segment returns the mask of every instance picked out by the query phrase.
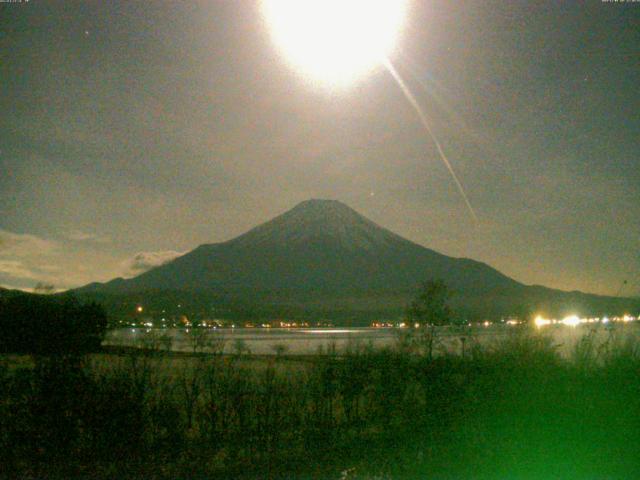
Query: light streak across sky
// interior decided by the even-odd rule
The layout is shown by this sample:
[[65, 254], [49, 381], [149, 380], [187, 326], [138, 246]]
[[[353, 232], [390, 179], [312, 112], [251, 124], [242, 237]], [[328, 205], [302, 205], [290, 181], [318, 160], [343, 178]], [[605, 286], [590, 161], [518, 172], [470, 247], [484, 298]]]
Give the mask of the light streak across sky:
[[473, 218], [475, 223], [478, 223], [478, 218], [468, 198], [464, 189], [444, 151], [440, 143], [436, 137], [425, 114], [416, 99], [395, 68], [387, 57], [384, 61], [385, 66], [396, 81], [403, 93], [418, 115], [422, 124], [434, 143], [443, 162], [449, 171], [469, 211]]

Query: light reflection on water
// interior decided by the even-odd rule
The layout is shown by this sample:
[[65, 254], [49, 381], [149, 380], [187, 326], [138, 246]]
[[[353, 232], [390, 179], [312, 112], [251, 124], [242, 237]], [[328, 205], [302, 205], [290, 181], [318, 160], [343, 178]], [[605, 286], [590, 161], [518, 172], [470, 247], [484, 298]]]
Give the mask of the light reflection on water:
[[[284, 345], [288, 354], [305, 355], [318, 353], [319, 349], [341, 351], [355, 343], [366, 345], [370, 344], [376, 347], [391, 346], [395, 340], [396, 336], [392, 329], [370, 328], [284, 328], [278, 329], [244, 328], [226, 328], [210, 329], [205, 332], [212, 339], [225, 339], [225, 353], [233, 353], [238, 341], [243, 342], [252, 354], [267, 355], [276, 353], [278, 346]], [[190, 351], [193, 347], [188, 330], [171, 328], [163, 329], [135, 328], [122, 328], [109, 331], [104, 341], [104, 345], [127, 346], [141, 346], [142, 341], [149, 338], [149, 335], [168, 335], [172, 341], [171, 349], [175, 351]]]
[[[279, 329], [235, 328], [210, 329], [205, 332], [212, 339], [223, 340], [225, 353], [234, 353], [239, 341], [253, 354], [262, 355], [272, 355], [277, 353], [279, 347], [284, 346], [287, 354], [300, 355], [312, 355], [322, 351], [335, 351], [340, 353], [351, 347], [358, 346], [371, 346], [377, 348], [393, 347], [397, 343], [398, 329], [361, 327], [363, 328], [285, 328]], [[107, 334], [104, 344], [118, 346], [141, 346], [142, 341], [153, 335], [159, 336], [167, 334], [171, 339], [171, 349], [175, 351], [193, 351], [193, 345], [189, 332], [183, 329], [166, 328], [168, 329], [130, 328], [111, 329]], [[443, 328], [438, 329], [438, 342], [441, 349], [449, 353], [459, 353], [463, 342], [468, 347], [473, 344], [488, 346], [507, 337], [514, 329], [508, 326], [494, 326], [496, 327], [474, 329], [464, 332]], [[560, 325], [548, 327], [538, 333], [550, 337], [560, 353], [566, 355], [571, 354], [579, 340], [594, 328], [585, 325], [577, 328]], [[640, 335], [640, 325], [628, 325], [623, 328], [616, 329], [616, 335]], [[598, 343], [606, 341], [611, 335], [611, 330], [595, 327]]]
[[371, 329], [301, 329], [300, 333], [313, 334], [351, 334], [366, 333], [366, 331]]

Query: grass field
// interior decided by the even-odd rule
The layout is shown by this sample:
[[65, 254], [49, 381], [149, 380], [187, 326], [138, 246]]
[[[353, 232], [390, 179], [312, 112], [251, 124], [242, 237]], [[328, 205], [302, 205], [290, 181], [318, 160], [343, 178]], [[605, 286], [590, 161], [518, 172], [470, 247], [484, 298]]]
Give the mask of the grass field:
[[603, 345], [586, 336], [568, 358], [559, 355], [557, 346], [544, 337], [524, 332], [509, 336], [492, 348], [472, 348], [466, 357], [444, 355], [430, 359], [424, 352], [424, 337], [386, 350], [357, 347], [343, 354], [300, 358], [170, 354], [151, 351], [114, 351], [81, 358], [61, 357], [53, 358], [5, 357], [0, 368], [0, 462], [3, 477], [36, 478], [219, 478], [568, 479], [638, 479], [640, 469], [640, 347], [632, 338]]

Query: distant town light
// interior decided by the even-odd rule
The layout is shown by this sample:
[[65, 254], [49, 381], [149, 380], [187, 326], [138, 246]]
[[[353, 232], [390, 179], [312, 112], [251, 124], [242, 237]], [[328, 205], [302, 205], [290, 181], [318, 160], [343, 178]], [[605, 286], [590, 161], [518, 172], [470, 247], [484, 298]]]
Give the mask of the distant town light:
[[545, 319], [539, 315], [535, 318], [534, 322], [536, 326], [536, 327], [540, 328], [543, 326], [545, 326], [551, 324], [551, 320], [549, 319]]
[[564, 318], [562, 321], [563, 324], [569, 326], [575, 327], [581, 323], [581, 322], [580, 318], [575, 315], [571, 315]]

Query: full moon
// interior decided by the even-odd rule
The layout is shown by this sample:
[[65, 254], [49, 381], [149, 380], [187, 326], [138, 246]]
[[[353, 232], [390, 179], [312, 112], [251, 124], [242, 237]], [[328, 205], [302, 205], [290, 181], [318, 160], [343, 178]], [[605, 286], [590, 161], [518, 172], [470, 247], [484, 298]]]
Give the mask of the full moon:
[[406, 12], [406, 0], [262, 0], [262, 10], [275, 42], [295, 69], [312, 80], [316, 80], [331, 87], [343, 87], [349, 85], [383, 62], [392, 51]]

